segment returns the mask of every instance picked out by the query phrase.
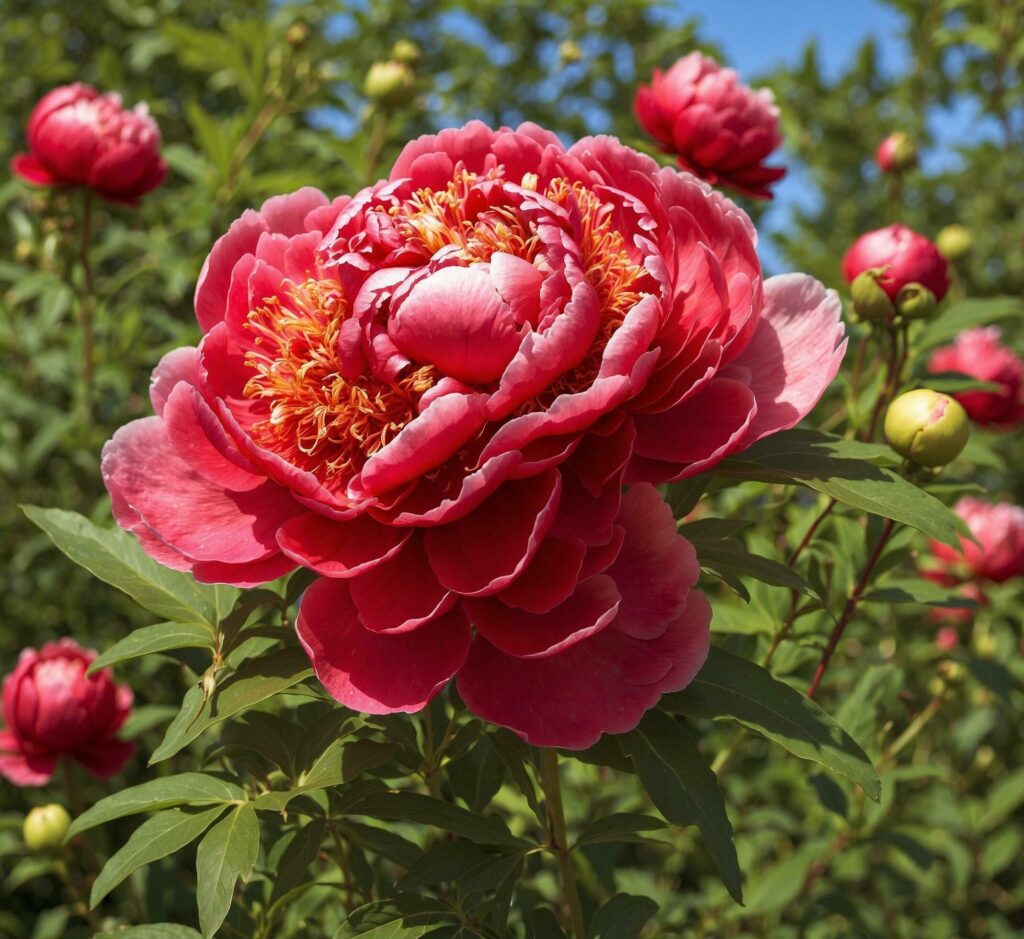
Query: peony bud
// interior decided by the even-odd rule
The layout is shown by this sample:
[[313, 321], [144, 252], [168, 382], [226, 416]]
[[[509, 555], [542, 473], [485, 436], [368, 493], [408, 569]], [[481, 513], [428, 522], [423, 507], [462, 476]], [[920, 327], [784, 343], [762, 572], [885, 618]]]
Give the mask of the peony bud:
[[936, 238], [936, 245], [941, 253], [949, 260], [954, 261], [960, 260], [971, 251], [973, 244], [973, 237], [970, 229], [962, 225], [952, 224], [941, 229]]
[[310, 35], [309, 27], [304, 22], [295, 22], [287, 30], [285, 36], [286, 41], [292, 48], [300, 48], [306, 43]]
[[855, 311], [862, 319], [873, 322], [886, 321], [892, 318], [894, 310], [893, 305], [884, 289], [880, 286], [879, 281], [883, 274], [883, 268], [874, 268], [863, 271], [855, 278], [851, 286], [851, 294]]
[[894, 450], [907, 459], [922, 466], [931, 467], [944, 466], [956, 458], [966, 445], [969, 431], [966, 412], [952, 397], [928, 389], [918, 389], [898, 396], [890, 405], [885, 416], [884, 427], [885, 437]]
[[71, 818], [63, 806], [54, 803], [34, 808], [26, 815], [23, 825], [23, 835], [25, 843], [30, 851], [42, 853], [56, 853], [61, 847], [71, 823]]
[[895, 132], [886, 138], [880, 145], [876, 153], [876, 161], [883, 172], [890, 173], [901, 173], [916, 166], [918, 161], [918, 152], [916, 144], [909, 136], [902, 132]]
[[577, 42], [573, 40], [565, 40], [558, 46], [558, 54], [559, 62], [564, 66], [571, 65], [580, 62], [583, 58], [583, 51]]
[[896, 297], [895, 304], [897, 312], [906, 319], [927, 319], [931, 317], [937, 308], [937, 302], [934, 294], [926, 287], [919, 283], [911, 282], [901, 288]]
[[910, 283], [919, 283], [926, 287], [935, 295], [936, 301], [941, 301], [946, 294], [949, 284], [947, 261], [930, 240], [903, 225], [892, 225], [861, 235], [849, 249], [843, 259], [843, 272], [847, 282], [852, 283], [860, 273], [873, 268], [884, 268], [885, 276], [881, 284], [890, 298], [894, 301], [901, 288]]
[[398, 39], [393, 46], [390, 55], [391, 59], [397, 62], [409, 65], [414, 65], [419, 59], [421, 55], [421, 48], [414, 42], [407, 39]]
[[936, 647], [941, 651], [948, 652], [955, 648], [960, 644], [959, 635], [956, 629], [949, 626], [945, 626], [938, 630], [935, 640]]
[[409, 102], [415, 94], [416, 88], [415, 75], [406, 63], [397, 61], [374, 62], [367, 73], [364, 84], [364, 94], [372, 101], [386, 108], [395, 108]]

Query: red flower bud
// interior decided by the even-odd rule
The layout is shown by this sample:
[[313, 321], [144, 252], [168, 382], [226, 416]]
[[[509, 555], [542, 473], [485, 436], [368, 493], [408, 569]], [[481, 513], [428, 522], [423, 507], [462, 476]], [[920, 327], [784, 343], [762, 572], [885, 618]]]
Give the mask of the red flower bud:
[[88, 85], [76, 83], [55, 88], [42, 98], [33, 111], [27, 129], [29, 153], [16, 155], [11, 162], [12, 171], [31, 183], [47, 186], [85, 185], [109, 201], [133, 204], [163, 181], [167, 167], [160, 155], [160, 132], [145, 103], [140, 103], [130, 110], [122, 109], [120, 96], [115, 93], [101, 94]]
[[903, 132], [895, 132], [887, 137], [880, 145], [876, 153], [876, 161], [882, 171], [888, 173], [901, 173], [916, 166], [918, 159], [918, 153], [916, 145], [912, 139]]
[[769, 89], [754, 90], [743, 84], [734, 70], [720, 67], [714, 60], [694, 52], [679, 60], [665, 73], [655, 69], [650, 86], [642, 85], [637, 92], [633, 108], [644, 130], [667, 152], [675, 154], [681, 166], [713, 184], [719, 183], [758, 198], [773, 198], [769, 187], [785, 175], [785, 168], [765, 166], [764, 162], [781, 143], [778, 122], [779, 113]]
[[895, 301], [898, 293], [906, 285], [913, 282], [921, 284], [934, 294], [936, 302], [941, 302], [949, 288], [948, 264], [931, 240], [903, 225], [896, 224], [861, 235], [847, 252], [843, 261], [843, 272], [846, 280], [852, 283], [861, 272], [873, 268], [886, 268], [886, 274], [879, 282], [890, 298]]
[[95, 776], [108, 777], [118, 772], [134, 751], [134, 744], [117, 740], [115, 734], [131, 712], [132, 694], [128, 687], [116, 685], [106, 668], [88, 677], [86, 671], [95, 658], [95, 653], [80, 647], [72, 639], [64, 639], [37, 649], [24, 649], [14, 671], [5, 678], [3, 685], [3, 716], [6, 727], [0, 731], [0, 773], [17, 786], [42, 785], [49, 782], [59, 757], [74, 758]]

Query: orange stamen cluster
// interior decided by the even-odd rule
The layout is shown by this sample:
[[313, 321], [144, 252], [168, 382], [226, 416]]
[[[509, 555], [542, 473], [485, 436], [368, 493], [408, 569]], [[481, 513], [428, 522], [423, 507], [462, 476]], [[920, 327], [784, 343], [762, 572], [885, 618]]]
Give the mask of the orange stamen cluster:
[[344, 378], [338, 343], [341, 328], [350, 311], [339, 283], [311, 280], [294, 287], [287, 296], [266, 298], [264, 305], [249, 313], [247, 328], [253, 332], [255, 348], [246, 354], [246, 363], [255, 373], [243, 389], [246, 396], [265, 404], [266, 416], [256, 421], [249, 430], [255, 442], [316, 475], [323, 483], [343, 486], [349, 477], [361, 469], [367, 459], [386, 445], [416, 415], [418, 399], [437, 379], [436, 371], [429, 365], [387, 384], [367, 375]]

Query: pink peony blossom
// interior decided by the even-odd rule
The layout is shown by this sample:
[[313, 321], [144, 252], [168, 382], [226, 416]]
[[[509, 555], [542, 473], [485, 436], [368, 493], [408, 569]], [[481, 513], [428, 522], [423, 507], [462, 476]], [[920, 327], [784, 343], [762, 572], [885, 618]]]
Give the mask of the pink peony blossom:
[[973, 580], [1002, 582], [1024, 574], [1024, 508], [1010, 503], [990, 503], [971, 497], [964, 497], [955, 504], [954, 510], [966, 523], [971, 532], [980, 544], [962, 538], [960, 551], [938, 542], [931, 542], [932, 553], [940, 563], [939, 569], [957, 581]]
[[850, 284], [863, 271], [875, 268], [884, 268], [885, 272], [879, 282], [891, 300], [895, 300], [901, 288], [910, 283], [920, 283], [934, 294], [937, 301], [941, 301], [949, 289], [948, 262], [928, 238], [901, 224], [896, 224], [864, 234], [856, 240], [843, 258], [843, 274]]
[[96, 777], [106, 778], [120, 771], [135, 749], [134, 744], [116, 739], [116, 733], [131, 712], [133, 696], [129, 687], [115, 684], [108, 668], [86, 677], [86, 671], [97, 656], [68, 638], [42, 646], [40, 650], [24, 649], [15, 670], [3, 680], [3, 716], [6, 728], [0, 731], [0, 774], [19, 787], [46, 785], [54, 772], [58, 758], [67, 757], [78, 761]]
[[195, 292], [202, 343], [167, 354], [154, 373], [151, 395], [157, 414], [120, 429], [104, 450], [103, 470], [117, 519], [158, 560], [205, 580], [255, 585], [302, 565], [322, 575], [303, 599], [298, 631], [322, 681], [339, 700], [366, 712], [417, 711], [452, 678], [472, 710], [540, 744], [585, 748], [604, 731], [627, 731], [659, 695], [687, 684], [705, 656], [710, 610], [692, 586], [698, 569], [651, 484], [693, 475], [805, 416], [834, 376], [845, 350], [838, 298], [809, 277], [793, 274], [762, 281], [751, 223], [733, 204], [687, 174], [664, 168], [610, 138], [589, 138], [566, 150], [555, 136], [533, 125], [495, 131], [475, 123], [407, 144], [388, 180], [333, 203], [313, 189], [270, 199], [259, 212], [246, 212], [214, 246]]
[[27, 181], [44, 186], [85, 185], [109, 201], [132, 204], [163, 181], [167, 168], [160, 154], [161, 133], [144, 102], [129, 110], [123, 109], [120, 95], [115, 93], [101, 94], [88, 85], [76, 83], [53, 89], [40, 100], [30, 116], [27, 131], [29, 153], [16, 155], [11, 162], [12, 170]]
[[769, 187], [785, 175], [785, 168], [765, 166], [764, 162], [781, 144], [778, 126], [779, 113], [770, 89], [752, 90], [741, 82], [736, 72], [694, 51], [680, 59], [666, 72], [655, 70], [650, 85], [640, 85], [636, 95], [633, 110], [646, 131], [666, 152], [676, 155], [681, 166], [713, 184], [722, 184], [754, 197], [770, 199], [772, 194]]
[[987, 382], [997, 383], [1002, 386], [1001, 391], [963, 391], [954, 395], [974, 421], [982, 425], [1012, 427], [1024, 423], [1024, 361], [1000, 342], [1001, 333], [998, 327], [976, 327], [960, 333], [953, 344], [936, 350], [929, 361], [930, 373], [958, 372]]

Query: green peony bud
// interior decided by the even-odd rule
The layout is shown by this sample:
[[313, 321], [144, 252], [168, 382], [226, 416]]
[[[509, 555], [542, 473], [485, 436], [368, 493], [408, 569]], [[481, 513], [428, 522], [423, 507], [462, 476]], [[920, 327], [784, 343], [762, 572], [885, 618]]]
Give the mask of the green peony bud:
[[935, 243], [941, 253], [950, 261], [957, 261], [968, 255], [973, 246], [973, 237], [970, 229], [962, 225], [952, 224], [941, 229], [937, 235]]
[[894, 450], [907, 459], [921, 466], [930, 467], [944, 466], [956, 458], [966, 445], [969, 433], [967, 413], [959, 403], [947, 395], [927, 389], [918, 389], [898, 396], [890, 405], [885, 416], [884, 427], [885, 437]]
[[300, 48], [306, 43], [310, 35], [309, 27], [304, 22], [294, 22], [288, 29], [285, 35], [286, 41], [292, 48]]
[[25, 818], [23, 826], [23, 835], [26, 846], [33, 852], [44, 853], [56, 853], [61, 847], [71, 822], [68, 812], [60, 804], [49, 804], [32, 809]]
[[407, 64], [397, 61], [373, 62], [367, 73], [364, 84], [364, 92], [367, 98], [383, 107], [392, 108], [408, 103], [416, 94], [416, 83], [414, 74]]
[[927, 319], [931, 317], [937, 308], [937, 302], [934, 293], [920, 283], [912, 282], [903, 286], [897, 294], [895, 302], [896, 309], [899, 314], [907, 319]]
[[421, 55], [421, 48], [414, 42], [407, 39], [398, 39], [393, 46], [390, 55], [392, 60], [409, 65], [414, 65], [419, 59]]
[[873, 268], [861, 272], [854, 280], [851, 286], [851, 294], [855, 311], [861, 319], [873, 322], [883, 322], [892, 319], [894, 310], [892, 302], [878, 282], [884, 271], [880, 268]]

